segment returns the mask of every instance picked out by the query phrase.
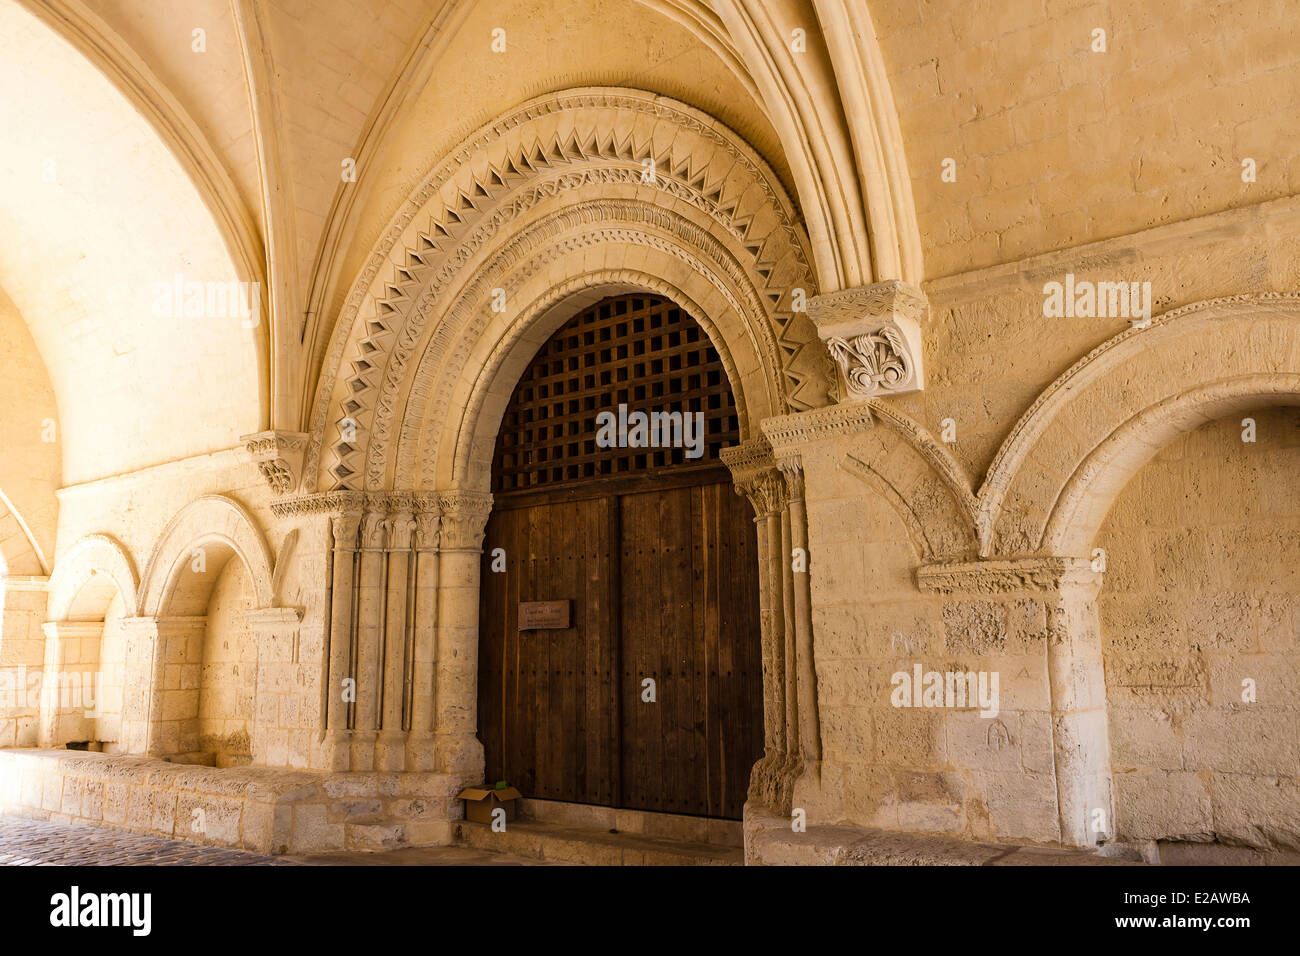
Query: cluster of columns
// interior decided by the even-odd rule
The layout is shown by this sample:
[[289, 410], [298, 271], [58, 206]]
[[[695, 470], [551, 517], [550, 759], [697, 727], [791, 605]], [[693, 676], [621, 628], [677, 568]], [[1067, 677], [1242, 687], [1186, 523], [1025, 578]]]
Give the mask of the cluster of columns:
[[334, 770], [433, 771], [471, 776], [482, 770], [482, 748], [476, 737], [476, 699], [480, 553], [492, 499], [488, 494], [464, 492], [369, 495], [343, 492], [331, 496], [330, 596], [323, 696], [328, 764]]
[[797, 454], [785, 454], [777, 461], [767, 440], [759, 438], [722, 451], [722, 457], [731, 472], [738, 493], [746, 496], [754, 509], [758, 543], [763, 680], [765, 752], [751, 774], [749, 799], [758, 805], [785, 813], [792, 808], [800, 779], [819, 780], [821, 746], [813, 646], [808, 538], [802, 462]]

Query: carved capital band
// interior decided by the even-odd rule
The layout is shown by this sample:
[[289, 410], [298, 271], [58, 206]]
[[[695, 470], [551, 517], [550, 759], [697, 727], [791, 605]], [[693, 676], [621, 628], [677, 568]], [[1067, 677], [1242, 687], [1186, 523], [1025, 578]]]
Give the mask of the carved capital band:
[[862, 404], [829, 405], [815, 410], [767, 418], [760, 423], [760, 427], [776, 458], [781, 459], [800, 454], [803, 445], [850, 434], [875, 426], [871, 408]]

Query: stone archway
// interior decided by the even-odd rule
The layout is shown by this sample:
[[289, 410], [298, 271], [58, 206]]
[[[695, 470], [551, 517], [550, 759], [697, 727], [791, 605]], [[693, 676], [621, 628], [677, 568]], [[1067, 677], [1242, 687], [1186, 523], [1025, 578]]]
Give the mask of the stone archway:
[[[739, 410], [725, 365], [705, 330], [675, 301], [633, 289], [588, 304], [561, 301], [563, 324], [526, 358], [523, 369], [513, 354], [491, 370], [511, 388], [504, 422], [499, 408], [481, 426], [497, 431], [491, 469], [493, 498], [479, 577], [477, 735], [484, 747], [488, 780], [508, 779], [531, 798], [739, 820], [753, 766], [764, 748], [756, 539], [751, 510], [736, 494], [718, 452], [739, 442]], [[677, 416], [677, 431], [645, 440], [601, 441], [600, 417]], [[559, 599], [565, 620], [537, 630], [527, 628], [523, 603]]]
[[[872, 401], [871, 410], [912, 448], [906, 456], [892, 453], [894, 443], [867, 436], [839, 464], [851, 473], [907, 491], [891, 499], [929, 555], [917, 574], [920, 589], [938, 594], [955, 619], [974, 610], [1032, 599], [1047, 610], [1046, 667], [1040, 679], [1050, 711], [1057, 820], [1042, 827], [1043, 838], [1083, 847], [1114, 836], [1115, 812], [1108, 732], [1107, 696], [1097, 604], [1104, 568], [1088, 551], [1116, 496], [1136, 471], [1170, 440], [1220, 416], [1265, 405], [1300, 405], [1300, 297], [1293, 294], [1241, 295], [1199, 303], [1156, 316], [1150, 327], [1125, 330], [1078, 361], [1039, 396], [1004, 441], [979, 492], [927, 432], [896, 410]], [[972, 560], [969, 548], [978, 542], [978, 559]], [[945, 539], [958, 547], [934, 547]]]
[[95, 534], [81, 538], [60, 556], [51, 575], [45, 625], [44, 693], [41, 703], [41, 745], [51, 746], [73, 741], [91, 741], [98, 747], [120, 746], [122, 711], [125, 689], [125, 637], [120, 621], [136, 616], [138, 580], [131, 558], [117, 541], [107, 535]]
[[[503, 409], [524, 365], [577, 304], [614, 291], [642, 290], [673, 299], [705, 329], [733, 382], [743, 437], [758, 442], [762, 420], [826, 404], [831, 365], [804, 307], [815, 297], [807, 243], [799, 216], [768, 166], [732, 132], [701, 113], [662, 97], [626, 90], [584, 89], [540, 96], [480, 130], [434, 170], [404, 204], [355, 283], [333, 336], [317, 393], [303, 474], [318, 494], [278, 506], [279, 514], [328, 512], [333, 539], [328, 678], [330, 765], [342, 769], [437, 770], [469, 781], [483, 772], [483, 755], [475, 731], [480, 549], [491, 504], [488, 463]], [[781, 525], [803, 494], [796, 475], [789, 488], [769, 455], [743, 459], [737, 481], [761, 514], [760, 567], [768, 754], [764, 760], [765, 799], [786, 800], [803, 765], [795, 726], [808, 721], [787, 711], [785, 662], [793, 657], [795, 603], [808, 583], [783, 571]], [[344, 681], [356, 681], [355, 701], [338, 692]]]
[[[297, 631], [298, 611], [274, 607], [272, 555], [263, 535], [249, 511], [228, 496], [206, 495], [190, 503], [171, 520], [156, 545], [144, 572], [137, 602], [139, 616], [125, 620], [127, 684], [131, 689], [123, 709], [123, 738], [128, 751], [164, 755], [174, 760], [289, 763], [287, 749], [269, 752], [265, 730], [255, 716], [276, 710], [260, 701], [264, 688], [257, 678], [262, 666], [260, 645]], [[202, 722], [212, 656], [209, 614], [214, 593], [240, 587], [239, 577], [247, 580], [246, 609], [240, 606], [222, 618], [239, 630], [244, 651], [233, 667], [247, 699], [238, 711], [224, 699], [210, 722], [239, 724], [232, 735], [242, 741], [233, 756], [224, 756], [203, 742], [207, 735]], [[305, 744], [300, 744], [297, 763], [307, 764]]]

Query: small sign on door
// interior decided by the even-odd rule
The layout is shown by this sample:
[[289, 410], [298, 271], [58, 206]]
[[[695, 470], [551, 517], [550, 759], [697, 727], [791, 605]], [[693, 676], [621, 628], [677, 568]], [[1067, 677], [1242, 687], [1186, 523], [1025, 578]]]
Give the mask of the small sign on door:
[[517, 630], [566, 629], [570, 627], [570, 601], [566, 600], [552, 601], [519, 602]]

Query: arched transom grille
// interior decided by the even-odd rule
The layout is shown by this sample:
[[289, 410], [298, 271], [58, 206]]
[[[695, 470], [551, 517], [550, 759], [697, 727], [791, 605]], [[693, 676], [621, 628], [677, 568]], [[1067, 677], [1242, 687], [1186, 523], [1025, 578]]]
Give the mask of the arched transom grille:
[[518, 383], [505, 412], [495, 450], [492, 474], [492, 493], [547, 489], [588, 480], [642, 475], [657, 469], [717, 466], [719, 449], [740, 440], [733, 394], [722, 362], [701, 326], [668, 299], [642, 293], [604, 299], [574, 316], [542, 346]]

